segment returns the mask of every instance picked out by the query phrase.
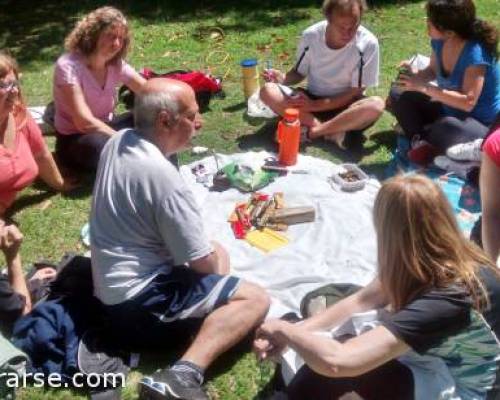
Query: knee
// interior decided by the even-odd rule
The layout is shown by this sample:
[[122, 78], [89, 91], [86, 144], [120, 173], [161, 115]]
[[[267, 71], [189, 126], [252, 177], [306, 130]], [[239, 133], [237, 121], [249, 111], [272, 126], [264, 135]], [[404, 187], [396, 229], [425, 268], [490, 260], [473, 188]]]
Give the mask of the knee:
[[385, 109], [385, 102], [381, 97], [377, 96], [373, 96], [373, 97], [368, 98], [365, 106], [365, 113], [367, 117], [373, 120], [377, 119], [381, 116]]
[[264, 84], [264, 85], [260, 90], [260, 97], [262, 101], [266, 104], [268, 104], [276, 100], [277, 96], [277, 85], [274, 83], [269, 82]]
[[460, 123], [460, 121], [455, 117], [450, 116], [446, 116], [440, 118], [429, 126], [431, 132], [455, 132], [455, 130]]
[[266, 315], [269, 309], [270, 305], [270, 298], [266, 291], [261, 287], [255, 284], [247, 282], [242, 282], [239, 288], [237, 293], [239, 298], [248, 302], [249, 306], [248, 311], [254, 315], [262, 318]]
[[458, 120], [456, 117], [448, 116], [444, 116], [446, 117], [442, 117], [437, 120], [434, 125], [443, 127], [447, 127], [456, 126], [458, 122]]
[[385, 102], [383, 98], [379, 96], [374, 96], [369, 98], [370, 109], [375, 113], [379, 115], [379, 116], [384, 112], [385, 108]]

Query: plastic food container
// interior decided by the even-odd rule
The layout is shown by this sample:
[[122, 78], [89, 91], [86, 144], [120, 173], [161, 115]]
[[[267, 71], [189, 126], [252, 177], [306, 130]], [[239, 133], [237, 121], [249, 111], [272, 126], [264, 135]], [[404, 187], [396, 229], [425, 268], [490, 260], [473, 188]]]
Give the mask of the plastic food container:
[[343, 171], [337, 172], [332, 175], [329, 179], [341, 188], [341, 190], [348, 192], [352, 192], [357, 191], [363, 189], [366, 183], [369, 179], [368, 175], [361, 170], [356, 164], [346, 163], [339, 166], [343, 169]]

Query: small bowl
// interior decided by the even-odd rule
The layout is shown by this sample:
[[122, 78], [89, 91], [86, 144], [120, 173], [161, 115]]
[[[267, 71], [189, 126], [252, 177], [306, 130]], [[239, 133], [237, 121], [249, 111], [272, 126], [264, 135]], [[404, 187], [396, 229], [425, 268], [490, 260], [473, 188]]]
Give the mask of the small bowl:
[[[356, 164], [346, 163], [339, 166], [345, 171], [341, 172], [337, 172], [332, 175], [330, 179], [340, 187], [342, 191], [351, 192], [357, 191], [363, 189], [365, 185], [369, 178]], [[353, 181], [349, 181], [339, 175], [346, 173], [352, 173], [359, 180]]]

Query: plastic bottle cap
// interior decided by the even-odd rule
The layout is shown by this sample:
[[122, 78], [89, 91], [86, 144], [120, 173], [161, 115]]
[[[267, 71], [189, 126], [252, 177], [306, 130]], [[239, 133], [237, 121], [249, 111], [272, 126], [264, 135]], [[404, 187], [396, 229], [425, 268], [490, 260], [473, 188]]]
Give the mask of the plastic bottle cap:
[[285, 108], [284, 118], [288, 120], [293, 120], [298, 119], [299, 115], [299, 110], [294, 108], [287, 108], [286, 110]]
[[258, 63], [257, 59], [245, 59], [241, 61], [240, 65], [243, 67], [252, 67], [257, 65]]

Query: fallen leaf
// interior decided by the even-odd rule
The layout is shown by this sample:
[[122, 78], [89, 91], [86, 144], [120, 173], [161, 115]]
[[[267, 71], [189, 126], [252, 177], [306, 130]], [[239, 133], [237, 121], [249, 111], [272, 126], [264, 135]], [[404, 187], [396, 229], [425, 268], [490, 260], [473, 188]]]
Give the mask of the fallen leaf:
[[177, 56], [179, 53], [179, 51], [168, 51], [164, 53], [163, 56], [164, 57]]
[[265, 44], [267, 45], [257, 45], [257, 50], [260, 52], [266, 52], [272, 49], [272, 46], [269, 44]]
[[220, 32], [216, 31], [212, 31], [210, 35], [210, 39], [214, 40], [218, 40], [223, 38], [223, 36]]
[[281, 61], [285, 61], [286, 60], [290, 57], [289, 53], [285, 52], [283, 52], [279, 54], [278, 57]]
[[232, 134], [233, 133], [227, 132], [224, 133], [223, 134], [222, 132], [221, 137], [224, 139], [228, 141], [233, 140], [234, 138]]
[[44, 201], [37, 207], [42, 211], [44, 211], [52, 205], [52, 201], [50, 199], [48, 199]]

